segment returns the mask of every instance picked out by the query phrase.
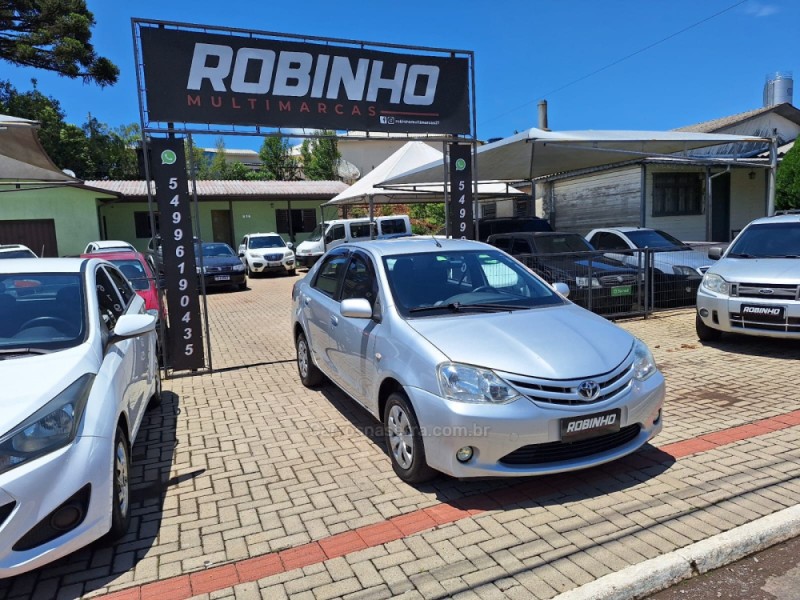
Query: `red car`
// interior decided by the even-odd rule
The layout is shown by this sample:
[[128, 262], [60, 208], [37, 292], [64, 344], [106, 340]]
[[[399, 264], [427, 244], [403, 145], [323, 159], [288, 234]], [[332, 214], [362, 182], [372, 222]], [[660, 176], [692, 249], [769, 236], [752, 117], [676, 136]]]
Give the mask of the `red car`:
[[159, 295], [155, 276], [145, 256], [137, 251], [113, 251], [111, 252], [97, 252], [90, 254], [82, 254], [81, 258], [102, 258], [116, 265], [130, 282], [136, 293], [144, 299], [147, 312], [161, 319], [165, 316], [163, 299], [159, 307]]

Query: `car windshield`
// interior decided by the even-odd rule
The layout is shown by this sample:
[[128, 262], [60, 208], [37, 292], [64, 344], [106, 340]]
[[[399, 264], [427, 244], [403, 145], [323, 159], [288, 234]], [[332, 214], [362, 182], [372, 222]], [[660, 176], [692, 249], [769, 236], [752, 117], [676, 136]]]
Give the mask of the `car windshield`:
[[318, 241], [322, 239], [323, 231], [323, 223], [319, 223], [312, 232], [307, 239], [309, 241]]
[[8, 251], [0, 252], [0, 258], [35, 258], [36, 256], [32, 251], [23, 249], [18, 250], [12, 250]]
[[274, 248], [282, 248], [286, 246], [282, 238], [278, 236], [259, 236], [259, 237], [250, 237], [248, 247], [251, 249]]
[[202, 255], [205, 257], [228, 257], [230, 256], [235, 257], [237, 256], [227, 244], [221, 243], [204, 243], [202, 246]]
[[52, 351], [76, 346], [84, 340], [86, 331], [85, 298], [79, 273], [17, 273], [0, 275], [0, 360]]
[[137, 259], [112, 259], [109, 261], [118, 266], [120, 270], [130, 282], [136, 291], [148, 290], [150, 287], [150, 281], [143, 265]]
[[644, 229], [631, 231], [625, 233], [637, 248], [655, 248], [675, 250], [678, 249], [683, 250], [687, 249], [687, 245], [671, 235], [661, 230], [653, 230]]
[[518, 310], [563, 304], [563, 300], [549, 286], [507, 255], [499, 251], [482, 249], [469, 251], [445, 251], [384, 257], [383, 261], [389, 284], [399, 313], [404, 316], [426, 317], [451, 313]]
[[538, 252], [542, 254], [552, 254], [590, 251], [595, 250], [584, 238], [577, 234], [570, 234], [568, 235], [553, 235], [537, 236], [535, 239], [535, 244]]
[[782, 223], [767, 223], [751, 225], [738, 237], [729, 250], [728, 256], [754, 258], [796, 258], [800, 257], [800, 222], [786, 222]]

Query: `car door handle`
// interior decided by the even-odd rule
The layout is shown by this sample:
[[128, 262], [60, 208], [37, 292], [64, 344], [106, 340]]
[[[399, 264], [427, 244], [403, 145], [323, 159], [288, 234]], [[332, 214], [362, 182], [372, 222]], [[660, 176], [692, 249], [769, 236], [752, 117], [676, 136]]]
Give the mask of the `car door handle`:
[[334, 315], [332, 315], [330, 320], [332, 325], [335, 326], [339, 325], [338, 324], [338, 317]]
[[310, 299], [309, 297], [305, 297], [304, 300], [304, 305], [306, 305], [306, 306], [310, 304]]

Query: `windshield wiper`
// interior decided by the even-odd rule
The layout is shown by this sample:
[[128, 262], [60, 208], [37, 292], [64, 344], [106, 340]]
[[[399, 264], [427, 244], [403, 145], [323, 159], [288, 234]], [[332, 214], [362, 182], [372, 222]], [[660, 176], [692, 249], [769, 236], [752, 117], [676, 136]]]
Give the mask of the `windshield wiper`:
[[22, 347], [16, 348], [0, 348], [0, 360], [3, 356], [16, 355], [21, 355], [34, 354], [38, 355], [50, 353], [50, 350], [47, 350], [38, 348]]
[[457, 312], [462, 312], [470, 310], [477, 310], [491, 312], [501, 312], [519, 310], [526, 310], [533, 307], [528, 306], [501, 304], [485, 303], [465, 304], [458, 302], [451, 303], [433, 306], [423, 306], [412, 308], [408, 311], [411, 313], [434, 310]]

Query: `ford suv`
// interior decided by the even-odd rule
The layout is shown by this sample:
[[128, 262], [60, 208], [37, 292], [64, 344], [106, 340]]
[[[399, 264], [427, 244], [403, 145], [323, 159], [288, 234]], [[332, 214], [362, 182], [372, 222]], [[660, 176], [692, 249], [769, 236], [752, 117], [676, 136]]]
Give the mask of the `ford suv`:
[[709, 258], [719, 260], [704, 275], [697, 296], [696, 332], [701, 341], [718, 340], [723, 331], [758, 336], [800, 339], [800, 210], [757, 219], [746, 226], [723, 254], [722, 248], [712, 247], [709, 251]]

